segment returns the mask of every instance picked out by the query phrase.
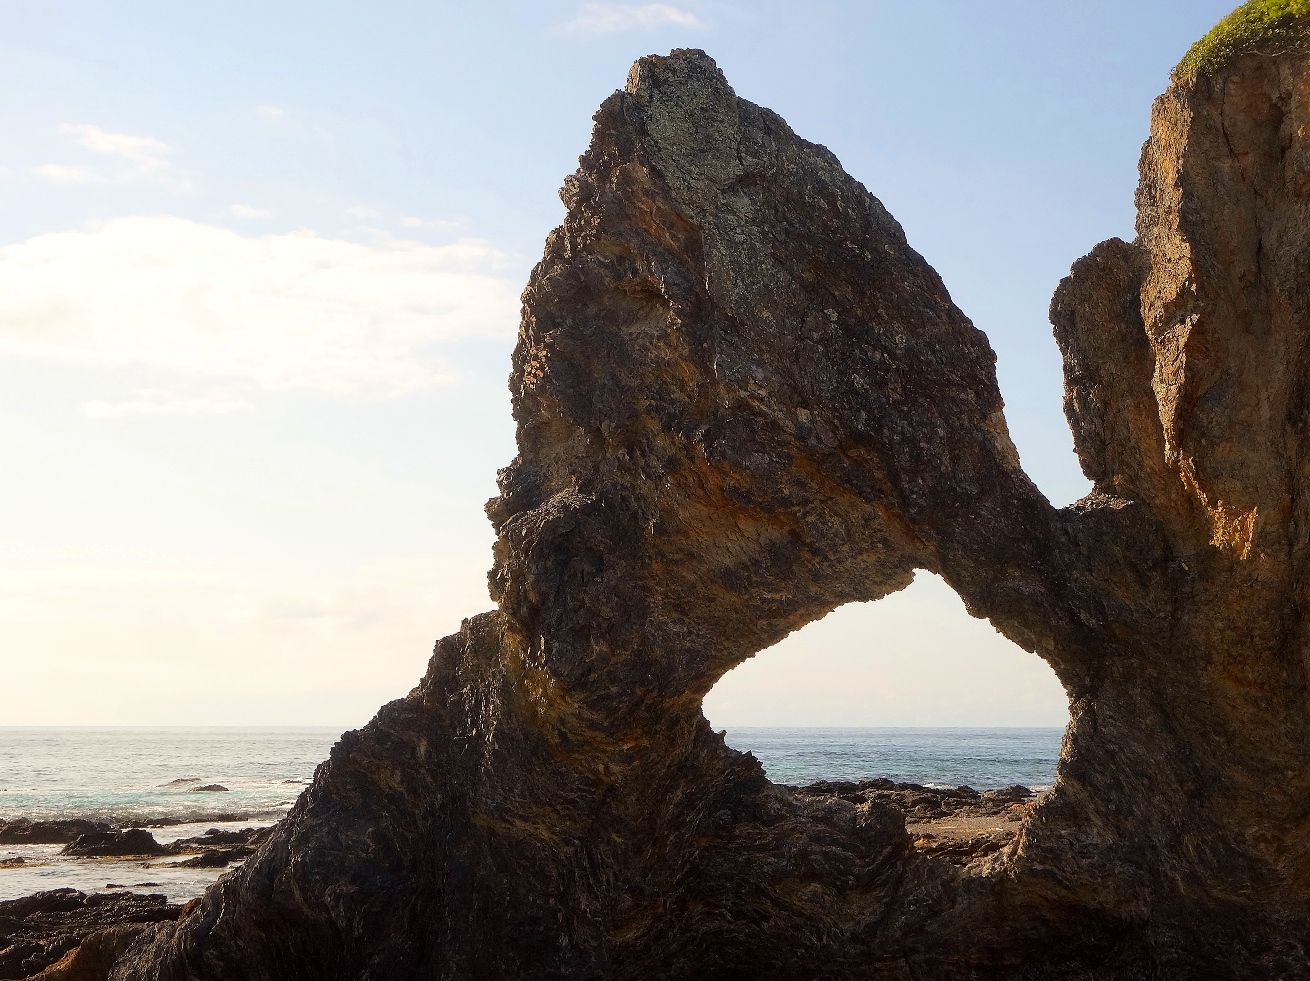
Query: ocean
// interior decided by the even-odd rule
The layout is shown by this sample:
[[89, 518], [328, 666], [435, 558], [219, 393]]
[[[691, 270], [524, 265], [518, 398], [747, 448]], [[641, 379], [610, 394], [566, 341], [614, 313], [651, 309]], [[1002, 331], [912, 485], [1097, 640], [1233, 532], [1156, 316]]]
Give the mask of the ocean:
[[[0, 728], [0, 819], [24, 817], [34, 820], [77, 817], [116, 823], [255, 819], [275, 819], [287, 810], [342, 731], [338, 728], [216, 728], [124, 727], [102, 728]], [[218, 784], [227, 790], [201, 793], [194, 788]]]
[[[228, 827], [264, 826], [276, 822], [286, 813], [340, 734], [340, 728], [133, 728], [0, 727], [0, 820], [82, 818], [120, 825], [148, 826], [160, 844], [200, 835], [220, 822]], [[223, 870], [173, 867], [178, 858], [139, 859], [73, 858], [59, 856], [61, 845], [0, 845], [0, 901], [43, 890], [70, 887], [89, 892], [123, 888], [145, 893], [163, 893], [176, 903], [198, 896]], [[223, 791], [200, 791], [195, 788], [218, 785]], [[6, 866], [6, 859], [23, 859]]]
[[[276, 822], [288, 810], [340, 734], [339, 728], [129, 728], [0, 727], [0, 819], [82, 818], [149, 827], [160, 843], [198, 835], [219, 822], [256, 827]], [[1062, 731], [1058, 728], [817, 728], [731, 727], [725, 734], [729, 745], [757, 756], [774, 782], [801, 785], [821, 780], [856, 780], [880, 777], [932, 786], [970, 786], [979, 791], [1018, 783], [1040, 790], [1053, 784]], [[59, 856], [59, 845], [0, 845], [0, 901], [66, 885], [89, 892], [124, 887], [143, 892], [163, 892], [176, 902], [198, 896], [222, 870], [173, 868], [174, 859], [75, 859]], [[197, 790], [215, 784], [223, 790]]]
[[940, 787], [968, 786], [980, 791], [1019, 784], [1040, 790], [1052, 786], [1064, 728], [928, 728], [924, 727], [830, 728], [735, 727], [725, 730], [728, 745], [756, 756], [763, 764], [770, 779], [776, 783], [803, 785], [821, 780], [855, 781], [885, 777], [901, 782]]

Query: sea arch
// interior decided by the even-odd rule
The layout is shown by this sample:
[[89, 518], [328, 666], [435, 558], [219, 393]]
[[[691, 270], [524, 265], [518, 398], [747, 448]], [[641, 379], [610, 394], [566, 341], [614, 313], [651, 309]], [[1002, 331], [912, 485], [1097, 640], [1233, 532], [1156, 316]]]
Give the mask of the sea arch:
[[[438, 643], [423, 683], [343, 742], [263, 850], [114, 969], [119, 978], [761, 978], [974, 977], [1305, 976], [1308, 792], [1304, 588], [1305, 448], [1305, 183], [1305, 57], [1278, 45], [1213, 68], [1220, 78], [1181, 74], [1157, 105], [1144, 158], [1139, 241], [1105, 243], [1076, 265], [1053, 305], [1077, 450], [1096, 491], [1068, 509], [1053, 509], [1022, 471], [1007, 432], [990, 348], [882, 206], [823, 149], [798, 138], [777, 115], [738, 99], [707, 55], [688, 51], [644, 59], [597, 115], [593, 145], [564, 189], [567, 216], [528, 285], [512, 380], [520, 449], [490, 510], [498, 535], [492, 585], [499, 606]], [[753, 761], [724, 747], [699, 712], [703, 695], [732, 667], [835, 608], [904, 590], [916, 568], [938, 573], [976, 614], [1049, 663], [1070, 696], [1071, 718], [1058, 782], [1004, 855], [965, 872], [912, 853], [898, 818], [869, 802], [806, 798], [769, 784]]]

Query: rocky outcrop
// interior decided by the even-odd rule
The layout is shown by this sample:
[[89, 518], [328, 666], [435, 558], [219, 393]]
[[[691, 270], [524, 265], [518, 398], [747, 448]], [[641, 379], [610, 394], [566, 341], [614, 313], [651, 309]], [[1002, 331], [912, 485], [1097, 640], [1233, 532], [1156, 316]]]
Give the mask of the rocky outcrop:
[[204, 855], [214, 852], [225, 853], [229, 860], [246, 857], [274, 833], [274, 826], [266, 826], [224, 830], [215, 828], [208, 829], [203, 835], [180, 839], [163, 847], [169, 854], [182, 854], [199, 851]]
[[[182, 907], [168, 904], [163, 895], [143, 895], [124, 892], [88, 895], [74, 889], [56, 889], [9, 901], [0, 901], [0, 979], [28, 978], [59, 962], [70, 952], [78, 948], [88, 937], [116, 927], [120, 937], [135, 937], [144, 925], [175, 920]], [[112, 965], [113, 958], [99, 958], [104, 971]], [[129, 945], [121, 942], [114, 952], [119, 953]]]
[[[1094, 493], [1068, 510], [1054, 510], [1024, 475], [1006, 429], [991, 350], [889, 214], [826, 150], [798, 138], [778, 116], [738, 98], [704, 53], [641, 60], [597, 115], [592, 144], [562, 194], [569, 211], [529, 281], [511, 381], [520, 448], [488, 510], [498, 533], [491, 583], [499, 607], [439, 642], [421, 685], [342, 741], [272, 838], [177, 921], [130, 948], [113, 969], [115, 979], [609, 979], [1310, 977], [1310, 749], [1305, 562], [1310, 533], [1303, 445], [1307, 416], [1307, 161], [1302, 133], [1310, 95], [1303, 57], [1241, 55], [1216, 74], [1180, 76], [1157, 104], [1143, 160], [1138, 240], [1105, 243], [1076, 265], [1051, 308], [1068, 375], [1066, 410]], [[1071, 716], [1055, 788], [1029, 808], [1005, 842], [936, 856], [907, 832], [905, 811], [871, 793], [805, 793], [768, 784], [756, 760], [728, 749], [700, 715], [700, 699], [729, 668], [834, 607], [903, 589], [919, 568], [943, 575], [975, 613], [1051, 664], [1070, 694]]]
[[68, 844], [81, 835], [112, 831], [109, 823], [78, 819], [66, 819], [38, 821], [20, 818], [9, 821], [0, 821], [0, 845], [25, 844]]
[[1019, 830], [1017, 825], [1028, 818], [1036, 796], [1030, 789], [1018, 785], [980, 793], [966, 786], [955, 788], [930, 788], [919, 785], [899, 783], [884, 778], [855, 783], [822, 781], [799, 789], [796, 793], [810, 797], [833, 797], [858, 805], [869, 803], [889, 806], [901, 815], [914, 848], [920, 854], [943, 858], [955, 865], [965, 866], [1007, 848], [1015, 841]]
[[151, 931], [151, 927], [130, 923], [119, 923], [98, 930], [85, 938], [62, 958], [31, 977], [29, 981], [99, 981], [111, 971], [116, 963], [131, 946], [142, 941]]
[[153, 856], [166, 853], [166, 849], [157, 842], [149, 831], [138, 828], [132, 829], [95, 831], [80, 835], [62, 849], [60, 854], [77, 857]]
[[272, 827], [248, 828], [230, 830], [210, 829], [203, 835], [178, 840], [167, 845], [160, 845], [150, 832], [143, 829], [100, 830], [80, 835], [62, 849], [60, 855], [86, 858], [175, 855], [194, 855], [174, 865], [201, 868], [220, 868], [247, 857], [274, 832]]

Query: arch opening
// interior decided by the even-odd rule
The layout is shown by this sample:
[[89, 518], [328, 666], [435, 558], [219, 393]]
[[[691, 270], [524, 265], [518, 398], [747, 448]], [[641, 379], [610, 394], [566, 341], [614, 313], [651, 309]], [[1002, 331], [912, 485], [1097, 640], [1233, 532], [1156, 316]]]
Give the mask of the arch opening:
[[1069, 720], [1067, 693], [1048, 664], [1004, 637], [987, 620], [972, 617], [949, 585], [937, 575], [919, 569], [910, 587], [875, 602], [846, 604], [723, 674], [702, 702], [705, 716], [733, 748], [754, 753], [775, 783], [802, 785], [823, 781], [858, 781], [882, 778], [934, 787], [968, 786], [983, 792], [1018, 784], [1040, 791], [1052, 785], [1061, 739]]

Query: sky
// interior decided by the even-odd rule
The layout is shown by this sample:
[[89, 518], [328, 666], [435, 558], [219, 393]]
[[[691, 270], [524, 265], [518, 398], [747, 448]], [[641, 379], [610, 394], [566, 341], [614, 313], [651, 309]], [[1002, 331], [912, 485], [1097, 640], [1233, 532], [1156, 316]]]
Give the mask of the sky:
[[[358, 725], [419, 680], [435, 640], [486, 608], [492, 534], [482, 510], [515, 446], [506, 384], [522, 285], [563, 211], [556, 192], [589, 141], [591, 115], [640, 55], [693, 46], [710, 52], [740, 96], [778, 111], [802, 137], [825, 145], [887, 206], [994, 347], [1011, 431], [1028, 473], [1057, 507], [1087, 493], [1062, 414], [1060, 362], [1046, 315], [1051, 293], [1072, 262], [1108, 236], [1132, 237], [1137, 158], [1154, 98], [1189, 45], [1232, 7], [1232, 0], [737, 2], [395, 2], [0, 0], [0, 496], [0, 725]], [[1066, 698], [1048, 667], [972, 617], [942, 580], [924, 573], [901, 595], [841, 609], [728, 673], [705, 700], [714, 725], [1063, 725]]]

